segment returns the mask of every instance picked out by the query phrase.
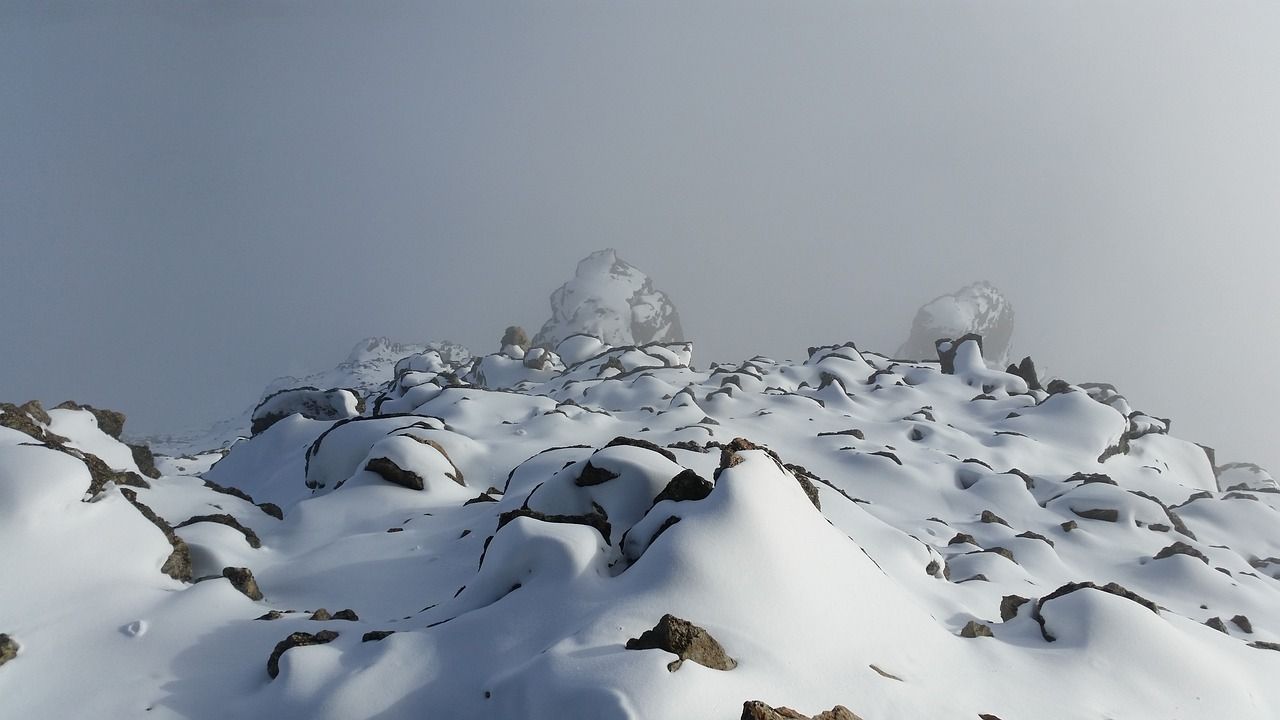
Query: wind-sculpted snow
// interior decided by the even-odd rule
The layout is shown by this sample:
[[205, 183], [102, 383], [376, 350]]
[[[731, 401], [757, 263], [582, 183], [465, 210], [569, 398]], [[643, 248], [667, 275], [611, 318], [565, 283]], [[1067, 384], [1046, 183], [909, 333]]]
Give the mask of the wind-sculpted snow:
[[[0, 630], [11, 647], [0, 670], [0, 716], [222, 718], [762, 718], [784, 705], [810, 715], [840, 705], [864, 719], [1273, 718], [1280, 715], [1280, 491], [1260, 467], [1214, 463], [1203, 448], [1170, 435], [1170, 422], [1135, 411], [1112, 389], [1055, 383], [1048, 389], [986, 365], [974, 338], [941, 343], [946, 362], [899, 362], [848, 345], [814, 348], [801, 364], [764, 358], [698, 370], [688, 343], [611, 347], [575, 335], [534, 363], [511, 349], [458, 365], [429, 350], [399, 361], [392, 381], [365, 400], [363, 415], [333, 420], [290, 414], [221, 455], [156, 460], [162, 477], [131, 487], [95, 482], [92, 457], [122, 480], [137, 474], [127, 448], [99, 429], [88, 411], [3, 407], [0, 423]], [[166, 532], [187, 547], [190, 583], [160, 572], [178, 551]]]

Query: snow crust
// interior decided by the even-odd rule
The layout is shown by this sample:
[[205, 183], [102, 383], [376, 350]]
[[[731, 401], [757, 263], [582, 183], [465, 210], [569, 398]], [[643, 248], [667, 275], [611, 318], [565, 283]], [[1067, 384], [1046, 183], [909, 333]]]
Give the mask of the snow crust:
[[[957, 343], [952, 374], [935, 362], [900, 362], [847, 345], [815, 348], [804, 363], [763, 358], [697, 370], [689, 342], [615, 347], [575, 334], [545, 353], [464, 359], [416, 348], [388, 364], [395, 374], [365, 398], [363, 415], [330, 420], [289, 415], [226, 451], [156, 461], [163, 477], [125, 490], [112, 483], [90, 498], [90, 465], [17, 429], [0, 427], [0, 625], [22, 651], [0, 668], [0, 717], [294, 718], [738, 718], [747, 699], [816, 712], [841, 703], [868, 720], [950, 719], [1280, 718], [1280, 653], [1268, 647], [1280, 640], [1280, 495], [1262, 468], [1214, 466], [1202, 448], [1169, 434], [1169, 423], [1133, 410], [1109, 393], [1072, 386], [1033, 391], [1022, 378], [988, 367], [972, 340]], [[672, 653], [624, 647], [668, 613], [700, 625], [738, 664], [726, 672], [688, 661], [671, 671]], [[137, 470], [127, 447], [99, 430], [86, 410], [57, 410], [37, 424], [116, 470]], [[193, 583], [160, 572], [175, 546], [124, 494], [128, 490], [189, 548]], [[284, 651], [275, 680], [265, 668], [275, 646], [292, 633], [326, 631], [337, 638]], [[223, 568], [249, 568], [264, 598], [253, 601], [224, 577]], [[421, 491], [395, 482], [378, 458], [422, 480]], [[352, 610], [358, 619], [308, 619], [319, 609]]]

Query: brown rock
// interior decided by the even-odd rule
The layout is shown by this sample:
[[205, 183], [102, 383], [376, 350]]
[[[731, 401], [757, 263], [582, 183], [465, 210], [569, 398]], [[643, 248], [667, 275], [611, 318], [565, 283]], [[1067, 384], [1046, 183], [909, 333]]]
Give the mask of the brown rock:
[[324, 630], [314, 634], [303, 632], [295, 632], [277, 644], [270, 655], [267, 665], [268, 675], [274, 680], [279, 674], [279, 659], [291, 648], [330, 643], [340, 635], [336, 632], [331, 630]]
[[6, 663], [15, 658], [20, 648], [19, 644], [7, 634], [0, 633], [0, 667]]
[[960, 632], [960, 637], [967, 638], [993, 637], [993, 632], [987, 624], [980, 623], [975, 620], [970, 620]]
[[252, 600], [257, 601], [262, 600], [263, 596], [252, 573], [248, 568], [240, 567], [225, 567], [222, 572], [222, 576], [228, 579], [235, 588]]
[[642, 633], [640, 637], [629, 639], [624, 647], [631, 650], [660, 649], [677, 655], [678, 659], [668, 664], [668, 670], [674, 673], [686, 659], [712, 669], [728, 671], [736, 667], [738, 663], [727, 654], [722, 646], [704, 629], [692, 623], [666, 613], [653, 628]]

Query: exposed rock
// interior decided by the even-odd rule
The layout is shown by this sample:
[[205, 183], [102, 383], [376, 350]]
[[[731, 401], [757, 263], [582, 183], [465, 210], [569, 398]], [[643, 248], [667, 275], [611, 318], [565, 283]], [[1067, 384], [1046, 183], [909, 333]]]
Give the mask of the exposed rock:
[[268, 675], [274, 680], [279, 674], [279, 661], [286, 651], [294, 648], [328, 643], [334, 640], [340, 635], [336, 632], [331, 630], [324, 630], [314, 634], [303, 632], [295, 632], [277, 644], [270, 655], [267, 665]]
[[350, 621], [354, 622], [359, 620], [357, 613], [351, 609], [343, 609], [333, 614], [332, 619], [337, 620]]
[[131, 452], [132, 458], [142, 474], [152, 479], [158, 479], [162, 476], [155, 464], [154, 455], [149, 447], [144, 444], [126, 444]]
[[[90, 412], [95, 417], [99, 429], [116, 440], [120, 439], [126, 419], [124, 414], [113, 410], [97, 408], [86, 404], [79, 404], [68, 400], [57, 405], [55, 409], [81, 410]], [[46, 424], [49, 420], [43, 420]]]
[[720, 472], [736, 465], [743, 460], [737, 453], [748, 450], [760, 450], [769, 455], [780, 468], [792, 475], [816, 509], [821, 510], [819, 493], [816, 487], [805, 474], [795, 472], [788, 469], [777, 453], [764, 446], [753, 443], [745, 438], [739, 437], [721, 446], [721, 453], [720, 464], [713, 476], [718, 479]]
[[960, 637], [967, 638], [994, 637], [992, 630], [988, 625], [979, 622], [975, 620], [970, 620], [959, 633]]
[[462, 504], [465, 506], [481, 503], [497, 502], [496, 498], [486, 492], [482, 492], [477, 497], [469, 499]]
[[19, 644], [8, 634], [0, 633], [0, 667], [6, 663], [15, 658], [20, 648]]
[[1264, 641], [1256, 641], [1248, 643], [1249, 647], [1276, 651], [1280, 651], [1280, 643]]
[[1022, 538], [1039, 540], [1047, 544], [1051, 547], [1055, 546], [1054, 541], [1038, 533], [1031, 531], [1025, 531], [1016, 535], [1016, 537]]
[[999, 291], [988, 282], [978, 282], [963, 288], [952, 294], [940, 296], [921, 307], [916, 313], [908, 339], [897, 351], [896, 357], [907, 360], [920, 361], [933, 359], [935, 351], [935, 341], [941, 338], [958, 338], [972, 334], [983, 337], [983, 358], [994, 367], [1003, 367], [1007, 364], [1014, 323], [1013, 307]]
[[248, 568], [240, 567], [225, 567], [222, 572], [222, 576], [229, 580], [233, 587], [254, 601], [262, 600], [263, 596], [252, 573]]
[[1157, 560], [1167, 558], [1177, 554], [1181, 554], [1196, 558], [1207, 564], [1210, 562], [1203, 552], [1181, 541], [1175, 541], [1175, 542], [1159, 551], [1153, 558]]
[[1002, 622], [1007, 622], [1016, 616], [1020, 607], [1031, 600], [1017, 595], [1007, 595], [1002, 598], [1000, 606], [1000, 614]]
[[1239, 614], [1231, 618], [1231, 622], [1239, 628], [1243, 632], [1249, 634], [1253, 634], [1253, 627], [1248, 617]]
[[376, 630], [364, 633], [362, 637], [362, 642], [366, 642], [380, 641], [393, 634], [397, 631], [391, 630]]
[[526, 332], [523, 327], [517, 326], [510, 326], [506, 328], [500, 344], [502, 348], [511, 347], [517, 347], [523, 350], [527, 350], [530, 346], [529, 339]]
[[574, 278], [553, 292], [550, 298], [552, 315], [533, 339], [533, 345], [553, 348], [571, 335], [584, 334], [598, 338], [606, 344], [616, 347], [640, 345], [655, 342], [677, 342], [685, 340], [678, 313], [669, 296], [653, 287], [653, 281], [639, 270], [619, 258], [613, 249], [596, 251], [578, 263]]
[[1091, 582], [1073, 582], [1062, 586], [1037, 601], [1031, 615], [1040, 626], [1042, 635], [1046, 641], [1053, 642], [1057, 639], [1047, 631], [1042, 611], [1045, 604], [1049, 601], [1083, 589], [1092, 589], [1118, 596], [1136, 603], [1159, 615], [1159, 608], [1155, 603], [1133, 592], [1114, 582], [1099, 586]]
[[676, 456], [671, 451], [652, 442], [640, 439], [623, 436], [619, 436], [614, 438], [603, 447], [608, 448], [622, 446], [627, 446], [640, 448], [652, 451], [661, 455], [672, 462], [676, 462]]
[[284, 617], [284, 613], [277, 610], [272, 610], [254, 619], [261, 621], [273, 621]]
[[686, 659], [709, 668], [719, 670], [731, 670], [737, 666], [737, 662], [727, 654], [722, 646], [704, 629], [692, 623], [666, 613], [653, 628], [642, 633], [640, 637], [629, 639], [624, 647], [631, 650], [660, 649], [677, 655], [678, 659], [668, 665], [668, 671], [676, 671]]
[[1109, 522], [1117, 522], [1119, 518], [1119, 512], [1115, 509], [1105, 508], [1089, 509], [1079, 510], [1072, 508], [1072, 512], [1080, 518]]
[[1070, 520], [1065, 522], [1061, 523], [1059, 527], [1066, 532], [1070, 532], [1077, 529], [1079, 524], [1074, 520]]
[[838, 705], [811, 718], [802, 714], [791, 708], [783, 706], [775, 708], [760, 701], [746, 701], [744, 705], [740, 720], [861, 720], [861, 718], [843, 705]]
[[316, 621], [328, 621], [333, 619], [333, 617], [327, 609], [323, 608], [319, 608], [310, 615], [309, 620]]
[[1022, 378], [1027, 384], [1029, 389], [1034, 390], [1041, 390], [1042, 386], [1039, 380], [1034, 362], [1029, 356], [1025, 356], [1018, 365], [1010, 364], [1007, 369], [1007, 372]]
[[1203, 624], [1218, 631], [1224, 634], [1229, 634], [1226, 626], [1220, 617], [1212, 617]]
[[422, 491], [425, 487], [424, 479], [415, 473], [401, 468], [391, 459], [383, 457], [377, 457], [369, 460], [364, 469], [377, 474], [388, 481], [412, 490]]
[[161, 571], [174, 579], [184, 582], [191, 582], [193, 578], [189, 548], [168, 523], [154, 513], [148, 506], [137, 500], [137, 495], [135, 491], [121, 487], [120, 492], [144, 517], [162, 531], [172, 547], [172, 552], [161, 567]]
[[975, 546], [979, 544], [975, 538], [971, 535], [966, 533], [958, 533], [952, 537], [948, 543], [948, 545], [953, 545], [967, 543]]
[[593, 465], [589, 460], [584, 466], [579, 476], [575, 481], [575, 484], [581, 487], [597, 485], [619, 477], [618, 473]]
[[976, 342], [981, 353], [983, 345], [983, 340], [981, 336], [976, 334], [966, 334], [953, 340], [951, 335], [942, 336], [935, 341], [935, 351], [941, 366], [941, 371], [945, 374], [954, 374], [955, 370], [954, 363], [956, 353], [961, 346], [968, 342]]
[[665, 500], [680, 501], [696, 501], [707, 498], [714, 486], [691, 469], [686, 469], [675, 476], [653, 500], [653, 505]]
[[498, 526], [499, 530], [509, 522], [519, 517], [526, 517], [545, 522], [587, 525], [598, 530], [607, 543], [611, 543], [611, 527], [607, 517], [600, 511], [579, 515], [556, 515], [543, 513], [523, 506], [500, 514]]
[[256, 406], [251, 415], [251, 434], [256, 435], [262, 433], [277, 422], [293, 414], [300, 414], [307, 419], [334, 421], [358, 416], [363, 409], [363, 399], [356, 391], [338, 388], [323, 390], [309, 386], [281, 390], [267, 396]]
[[255, 505], [265, 513], [279, 520], [283, 520], [284, 517], [282, 509], [274, 503], [266, 502]]
[[228, 514], [212, 514], [195, 516], [173, 527], [177, 529], [200, 523], [207, 522], [221, 524], [232, 528], [244, 535], [246, 541], [252, 548], [257, 549], [261, 547], [261, 540], [252, 529], [245, 526], [232, 516]]
[[980, 517], [980, 521], [984, 523], [989, 523], [1000, 524], [1009, 527], [1009, 523], [993, 512], [989, 510], [983, 510]]

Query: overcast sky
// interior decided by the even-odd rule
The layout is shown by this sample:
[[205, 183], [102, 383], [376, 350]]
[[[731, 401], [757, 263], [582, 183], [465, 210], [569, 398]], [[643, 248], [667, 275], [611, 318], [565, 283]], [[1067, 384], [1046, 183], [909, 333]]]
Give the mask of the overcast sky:
[[1280, 220], [1280, 6], [1272, 2], [583, 2], [170, 2], [3, 2], [0, 15], [0, 399], [80, 400], [124, 410], [134, 433], [198, 424], [238, 413], [277, 375], [333, 366], [365, 335], [455, 340], [487, 352], [512, 322], [534, 331], [549, 314], [547, 296], [592, 249], [615, 247], [674, 297], [701, 363], [765, 354], [802, 358], [805, 346], [850, 339], [888, 353], [904, 340], [918, 305], [980, 278], [997, 284], [1016, 308], [1015, 349], [1071, 381], [1113, 381], [1139, 408], [1174, 419], [1174, 434], [1219, 447], [1221, 457], [1280, 467], [1276, 436]]

